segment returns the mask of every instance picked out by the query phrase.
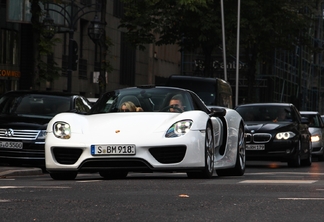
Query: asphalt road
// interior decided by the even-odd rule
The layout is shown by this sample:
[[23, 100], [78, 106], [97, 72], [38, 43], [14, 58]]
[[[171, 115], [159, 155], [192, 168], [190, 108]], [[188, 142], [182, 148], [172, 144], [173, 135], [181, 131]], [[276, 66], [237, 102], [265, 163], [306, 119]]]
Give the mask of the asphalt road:
[[215, 177], [209, 180], [201, 179], [188, 179], [185, 174], [169, 174], [164, 173], [146, 174], [131, 174], [124, 180], [104, 180], [97, 174], [79, 174], [75, 181], [53, 181], [48, 174], [21, 176], [7, 176], [0, 179], [0, 221], [123, 221], [260, 221], [264, 222], [281, 221], [324, 221], [324, 162], [314, 162], [311, 167], [289, 168], [286, 163], [266, 162], [248, 162], [245, 175], [240, 177]]

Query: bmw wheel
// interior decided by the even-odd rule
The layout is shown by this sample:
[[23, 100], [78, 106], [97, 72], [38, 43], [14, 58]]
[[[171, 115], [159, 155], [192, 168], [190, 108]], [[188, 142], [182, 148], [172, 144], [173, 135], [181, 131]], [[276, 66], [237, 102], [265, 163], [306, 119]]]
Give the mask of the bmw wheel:
[[296, 152], [292, 158], [292, 160], [291, 158], [288, 162], [288, 166], [291, 167], [300, 167], [301, 165], [301, 153], [300, 155], [301, 149], [301, 142], [299, 139], [298, 144], [296, 148]]
[[310, 141], [309, 144], [308, 155], [306, 159], [301, 161], [301, 165], [304, 166], [311, 166], [312, 162], [312, 144]]

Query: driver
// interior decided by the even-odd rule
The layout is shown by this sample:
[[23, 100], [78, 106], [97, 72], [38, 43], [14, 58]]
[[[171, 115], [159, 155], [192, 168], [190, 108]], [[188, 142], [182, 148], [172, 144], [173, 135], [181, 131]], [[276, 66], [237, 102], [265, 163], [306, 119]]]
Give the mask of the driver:
[[[171, 99], [169, 103], [170, 108], [170, 112], [178, 112], [182, 111], [183, 113], [184, 109], [183, 103], [183, 99], [182, 95], [178, 94], [176, 95], [174, 95]], [[172, 108], [175, 107], [177, 108]]]

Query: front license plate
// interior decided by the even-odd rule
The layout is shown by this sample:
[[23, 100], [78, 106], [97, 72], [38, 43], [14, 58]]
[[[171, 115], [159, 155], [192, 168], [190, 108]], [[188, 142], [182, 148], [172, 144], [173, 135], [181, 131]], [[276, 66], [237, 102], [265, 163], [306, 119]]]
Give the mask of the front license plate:
[[23, 143], [21, 142], [16, 142], [4, 141], [0, 141], [0, 148], [4, 148], [17, 149], [22, 149], [23, 147]]
[[91, 145], [91, 155], [135, 155], [136, 153], [136, 146], [133, 144], [114, 144], [112, 145]]
[[263, 144], [247, 144], [246, 146], [246, 150], [265, 150], [265, 145]]

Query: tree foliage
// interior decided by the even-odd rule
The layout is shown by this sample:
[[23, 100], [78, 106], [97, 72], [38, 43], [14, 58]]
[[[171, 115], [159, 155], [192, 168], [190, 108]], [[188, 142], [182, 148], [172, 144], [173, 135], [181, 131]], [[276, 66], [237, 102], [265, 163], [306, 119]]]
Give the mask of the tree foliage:
[[[125, 15], [121, 22], [120, 27], [125, 29], [129, 38], [130, 42], [142, 49], [146, 44], [153, 43], [157, 45], [170, 44], [179, 44], [181, 49], [190, 50], [201, 49], [205, 56], [205, 75], [207, 76], [211, 69], [211, 56], [215, 49], [220, 48], [222, 41], [221, 12], [220, 0], [123, 0], [126, 6]], [[312, 14], [319, 4], [318, 0], [246, 0], [241, 1], [240, 32], [240, 50], [244, 56], [243, 60], [247, 63], [248, 70], [244, 74], [248, 79], [252, 91], [256, 72], [256, 66], [259, 61], [267, 61], [273, 54], [275, 48], [281, 48], [287, 50], [291, 50], [298, 44], [310, 45], [309, 36], [306, 34], [310, 29]], [[235, 54], [237, 38], [238, 4], [238, 0], [224, 0], [225, 30], [227, 51]]]

